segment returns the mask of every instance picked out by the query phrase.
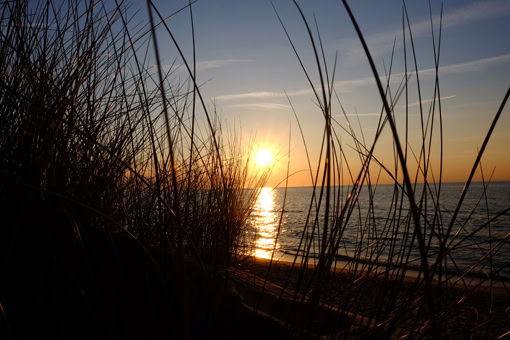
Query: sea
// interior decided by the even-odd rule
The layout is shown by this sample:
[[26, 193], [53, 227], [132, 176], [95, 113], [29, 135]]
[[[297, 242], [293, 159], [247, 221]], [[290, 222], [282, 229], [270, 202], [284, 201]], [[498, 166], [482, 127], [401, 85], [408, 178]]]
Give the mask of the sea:
[[[464, 187], [464, 183], [417, 184], [413, 190], [420, 209], [420, 226], [424, 246], [421, 252], [410, 210], [407, 196], [402, 195], [402, 189], [392, 184], [364, 187], [356, 192], [351, 186], [332, 187], [330, 199], [329, 220], [326, 232], [328, 238], [332, 230], [336, 230], [334, 258], [341, 263], [375, 264], [380, 268], [397, 267], [403, 265], [410, 270], [419, 270], [422, 256], [426, 258], [429, 265], [437, 261], [441, 248], [446, 247], [448, 251], [441, 261], [444, 272], [454, 275], [465, 275], [482, 279], [490, 278], [502, 281], [510, 281], [510, 182], [499, 182], [481, 183], [477, 182], [470, 185], [454, 220], [454, 212], [457, 208]], [[304, 252], [308, 254], [308, 261], [316, 262], [323, 244], [323, 235], [325, 227], [325, 208], [326, 194], [318, 188], [306, 187], [272, 188], [266, 187], [260, 191], [248, 222], [249, 229], [247, 233], [252, 240], [251, 255], [285, 261], [302, 261]]]

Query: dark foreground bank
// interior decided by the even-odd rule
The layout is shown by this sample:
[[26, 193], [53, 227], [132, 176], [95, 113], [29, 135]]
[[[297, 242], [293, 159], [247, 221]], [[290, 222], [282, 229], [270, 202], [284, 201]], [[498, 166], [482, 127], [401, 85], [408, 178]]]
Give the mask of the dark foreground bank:
[[[378, 275], [360, 271], [339, 270], [332, 272], [321, 292], [318, 305], [311, 302], [313, 287], [307, 286], [314, 274], [314, 265], [303, 271], [302, 275], [287, 262], [276, 262], [250, 257], [229, 266], [186, 259], [184, 269], [178, 267], [173, 254], [154, 248], [146, 248], [125, 231], [109, 232], [95, 228], [74, 228], [66, 218], [57, 219], [52, 207], [44, 206], [27, 214], [3, 214], [16, 219], [4, 220], [14, 227], [2, 239], [0, 299], [2, 306], [1, 336], [7, 339], [65, 338], [84, 339], [96, 338], [119, 339], [171, 338], [210, 339], [249, 339], [272, 338], [276, 339], [337, 337], [344, 338], [376, 338], [389, 332], [388, 324], [378, 323], [374, 314], [389, 301], [380, 301], [381, 290], [387, 290], [389, 297], [397, 281], [391, 282]], [[456, 285], [445, 291], [449, 296], [443, 300], [447, 321], [442, 324], [454, 338], [469, 331], [475, 335], [477, 324], [491, 324], [484, 331], [485, 338], [504, 333], [509, 317], [506, 309], [510, 300], [506, 286], [496, 288]], [[404, 278], [395, 299], [402, 305], [410, 295], [419, 304], [422, 286], [416, 287], [416, 277], [410, 276]], [[400, 319], [398, 330], [391, 330], [392, 334], [411, 337], [417, 321], [425, 315], [394, 315]]]
[[289, 338], [286, 329], [279, 324], [247, 308], [225, 282], [221, 271], [202, 272], [201, 267], [192, 261], [188, 261], [183, 275], [178, 275], [173, 255], [154, 249], [146, 249], [126, 232], [107, 232], [94, 228], [74, 228], [65, 217], [57, 221], [51, 207], [44, 207], [28, 213], [8, 214], [11, 219], [3, 221], [12, 227], [1, 238], [1, 264], [0, 299], [2, 310], [0, 325], [0, 338], [7, 339], [71, 338], [76, 339], [148, 339], [152, 338], [193, 339], [211, 338], [236, 339], [242, 334], [242, 338], [252, 339], [267, 338], [268, 334], [282, 339]]

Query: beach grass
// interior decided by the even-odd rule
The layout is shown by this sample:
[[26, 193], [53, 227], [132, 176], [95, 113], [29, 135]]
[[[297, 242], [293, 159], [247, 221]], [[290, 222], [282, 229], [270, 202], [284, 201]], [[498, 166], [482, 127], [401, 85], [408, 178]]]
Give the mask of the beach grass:
[[[317, 167], [309, 167], [313, 192], [299, 247], [292, 263], [252, 258], [253, 240], [248, 220], [258, 195], [271, 173], [271, 168], [255, 174], [251, 165], [253, 144], [243, 145], [239, 132], [229, 133], [214, 110], [205, 103], [197, 77], [192, 2], [178, 11], [188, 13], [192, 24], [192, 57], [185, 56], [165, 19], [174, 14], [161, 12], [148, 0], [146, 24], [134, 23], [128, 3], [83, 3], [75, 0], [64, 3], [53, 1], [8, 1], [1, 4], [0, 69], [0, 243], [2, 280], [0, 286], [1, 334], [8, 338], [53, 337], [157, 338], [170, 336], [186, 339], [216, 336], [227, 338], [434, 338], [498, 338], [509, 332], [509, 290], [493, 260], [510, 235], [479, 245], [480, 257], [468, 269], [456, 266], [456, 250], [472, 243], [472, 237], [509, 209], [487, 216], [487, 222], [475, 230], [466, 230], [458, 215], [475, 174], [481, 170], [482, 156], [509, 97], [508, 90], [492, 120], [454, 211], [446, 211], [441, 200], [443, 149], [442, 113], [439, 77], [441, 29], [432, 25], [435, 77], [432, 102], [427, 109], [421, 95], [419, 72], [410, 21], [404, 4], [402, 11], [402, 36], [405, 72], [396, 89], [390, 87], [391, 65], [384, 78], [380, 76], [362, 32], [346, 1], [342, 1], [366, 53], [382, 101], [379, 125], [372, 141], [335, 119], [332, 112], [343, 108], [335, 87], [336, 59], [330, 69], [320, 37], [320, 22], [312, 26], [297, 2], [293, 3], [307, 30], [315, 62], [312, 69], [304, 64], [282, 19], [277, 17], [310, 84], [324, 124], [324, 137]], [[394, 181], [392, 203], [384, 222], [373, 216], [379, 173], [384, 172]], [[409, 82], [415, 81], [419, 97], [421, 145], [411, 148], [409, 141]], [[163, 39], [175, 48], [188, 76], [184, 82], [173, 76], [178, 63], [163, 66], [158, 43]], [[393, 165], [383, 164], [373, 154], [384, 128], [391, 130], [394, 152]], [[355, 251], [351, 258], [338, 261], [347, 230], [356, 230]], [[340, 133], [351, 140], [361, 165], [359, 172], [353, 174]], [[396, 106], [405, 100], [404, 131], [397, 129]], [[486, 204], [488, 179], [475, 207]], [[368, 191], [368, 206], [361, 207], [360, 192]], [[279, 237], [285, 208], [284, 204], [275, 237]], [[320, 80], [318, 87], [310, 78], [313, 71]], [[303, 137], [307, 156], [312, 153]], [[432, 154], [439, 147], [438, 157]]]

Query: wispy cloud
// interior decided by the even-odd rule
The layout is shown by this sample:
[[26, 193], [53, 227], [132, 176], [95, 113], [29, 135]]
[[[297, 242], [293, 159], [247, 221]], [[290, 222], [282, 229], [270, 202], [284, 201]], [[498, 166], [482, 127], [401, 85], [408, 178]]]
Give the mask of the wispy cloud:
[[[197, 71], [202, 71], [212, 69], [219, 68], [241, 63], [247, 63], [254, 62], [254, 60], [248, 59], [219, 59], [215, 60], [211, 60], [199, 61], [196, 63], [196, 67]], [[169, 72], [170, 70], [175, 71], [180, 70], [178, 71], [183, 71], [187, 70], [184, 64], [173, 63], [175, 64], [163, 64], [162, 67], [165, 72]], [[192, 64], [190, 62], [189, 67], [192, 68]]]
[[[459, 63], [442, 66], [439, 67], [439, 72], [457, 72], [478, 71], [490, 66], [493, 64], [509, 62], [510, 60], [510, 54], [506, 54], [498, 56], [485, 58]], [[254, 92], [224, 95], [216, 97], [216, 100], [223, 101], [250, 99], [282, 98], [286, 96], [285, 92], [254, 91]], [[354, 87], [365, 86], [371, 84], [375, 84], [374, 77], [362, 77], [362, 78], [347, 80], [335, 81], [334, 85], [337, 91], [347, 91]], [[287, 94], [290, 97], [313, 94], [313, 90], [310, 88], [287, 92]], [[400, 82], [404, 76], [404, 73], [396, 73], [392, 75], [392, 82]], [[435, 74], [435, 68], [431, 68], [427, 69], [419, 70], [419, 74], [422, 75]], [[455, 96], [449, 96], [441, 99], [450, 99]], [[318, 87], [316, 90], [321, 91]]]
[[290, 109], [290, 106], [276, 103], [249, 103], [247, 104], [240, 104], [230, 105], [227, 107], [238, 108], [246, 108], [265, 109], [280, 109], [278, 110], [285, 109]]
[[371, 77], [364, 77], [355, 79], [347, 80], [335, 81], [334, 84], [334, 88], [339, 92], [347, 92], [354, 87], [364, 86], [370, 84], [375, 84], [375, 82], [374, 78], [370, 76]]
[[[453, 95], [449, 96], [444, 96], [439, 99], [444, 100], [452, 99], [456, 97], [456, 95]], [[412, 107], [420, 105], [420, 100], [416, 102], [408, 104], [408, 107]], [[425, 99], [421, 101], [422, 105], [423, 104], [429, 103], [433, 101], [433, 98], [429, 99]], [[401, 107], [405, 107], [405, 105], [401, 105]], [[439, 98], [436, 98], [436, 102], [438, 99]]]
[[[285, 92], [277, 92], [257, 91], [252, 92], [235, 94], [224, 95], [216, 97], [216, 100], [224, 101], [246, 99], [254, 99], [277, 98], [281, 98], [286, 96]], [[287, 92], [288, 97], [303, 95], [308, 95], [313, 93], [312, 89], [305, 89], [291, 92]]]
[[[471, 70], [472, 71], [477, 70], [481, 70], [482, 68], [491, 64], [509, 62], [510, 60], [510, 54], [507, 54], [498, 56], [485, 58], [454, 64], [447, 65], [439, 67], [439, 71], [456, 72], [463, 72], [467, 70]], [[435, 73], [435, 68], [431, 68], [429, 69], [419, 70], [419, 74], [428, 73]]]
[[[491, 1], [478, 1], [461, 7], [457, 7], [450, 10], [447, 7], [443, 15], [442, 25], [442, 29], [445, 29], [461, 25], [465, 25], [480, 21], [501, 17], [510, 16], [510, 4], [508, 0], [493, 0]], [[391, 50], [394, 39], [402, 35], [401, 27], [397, 28], [392, 27], [374, 34], [367, 34], [365, 38], [373, 56], [381, 55]], [[357, 38], [348, 38], [339, 42], [346, 56], [351, 57], [351, 62], [358, 62], [365, 59], [365, 54]], [[430, 18], [427, 16], [417, 20], [410, 19], [411, 23], [411, 30], [414, 38], [431, 34]], [[439, 27], [440, 16], [437, 14], [432, 16], [435, 29]], [[401, 48], [399, 38], [397, 38], [397, 49]], [[411, 17], [413, 13], [409, 13]]]
[[[477, 1], [462, 7], [453, 8], [452, 10], [446, 9], [443, 15], [442, 26], [443, 29], [462, 25], [470, 24], [474, 22], [486, 20], [510, 15], [510, 6], [508, 0], [495, 0], [491, 1]], [[430, 18], [428, 16], [410, 25], [414, 37], [426, 34], [431, 34]], [[433, 16], [433, 22], [436, 27], [439, 27], [440, 16], [438, 14]], [[389, 38], [392, 42], [396, 32], [393, 32]]]
[[[450, 27], [462, 24], [468, 24], [477, 21], [490, 19], [498, 17], [509, 16], [510, 14], [510, 3], [506, 0], [497, 0], [493, 1], [478, 1], [464, 7], [452, 10], [451, 13], [447, 11], [443, 18], [444, 27]], [[439, 21], [439, 18], [435, 19]]]
[[221, 59], [217, 60], [210, 60], [197, 62], [196, 66], [198, 70], [202, 71], [204, 70], [223, 67], [235, 64], [242, 63], [247, 63], [254, 62], [254, 60], [248, 59]]
[[272, 92], [257, 91], [253, 92], [243, 93], [236, 94], [224, 95], [216, 97], [216, 100], [221, 100], [225, 101], [232, 100], [244, 99], [255, 98], [272, 98], [279, 97], [283, 94], [278, 92]]
[[[510, 53], [498, 56], [490, 57], [458, 63], [441, 66], [438, 69], [438, 73], [460, 72], [464, 73], [469, 72], [482, 71], [489, 67], [493, 66], [494, 64], [510, 62]], [[366, 78], [361, 78], [344, 82], [339, 82], [338, 86], [366, 85], [374, 82], [373, 77], [364, 77]], [[436, 69], [434, 68], [429, 68], [427, 69], [422, 69], [418, 70], [419, 75], [435, 75]], [[395, 73], [391, 75], [391, 81], [394, 82], [401, 81], [405, 74], [403, 73]], [[335, 87], [338, 85], [335, 81]]]
[[[353, 113], [346, 113], [345, 115], [349, 117], [350, 116], [366, 117], [379, 116], [381, 115], [381, 112], [375, 113], [377, 112], [373, 112], [369, 113], [357, 113], [359, 114]], [[344, 116], [343, 112], [342, 114], [338, 114], [338, 116], [343, 117], [345, 117]]]

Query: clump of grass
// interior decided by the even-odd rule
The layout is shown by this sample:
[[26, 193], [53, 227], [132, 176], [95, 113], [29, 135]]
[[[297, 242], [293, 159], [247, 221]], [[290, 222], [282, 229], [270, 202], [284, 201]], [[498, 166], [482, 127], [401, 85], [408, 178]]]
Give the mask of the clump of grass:
[[[216, 116], [203, 105], [203, 112], [198, 113], [196, 102], [201, 96], [192, 71], [188, 80], [179, 83], [172, 78], [175, 67], [163, 71], [158, 59], [151, 56], [155, 28], [165, 28], [164, 17], [143, 25], [134, 22], [124, 1], [107, 4], [75, 1], [60, 3], [52, 1], [14, 1], [1, 4], [0, 65], [0, 188], [2, 268], [7, 268], [0, 291], [0, 300], [7, 332], [14, 337], [29, 333], [25, 325], [36, 320], [26, 309], [51, 310], [41, 323], [41, 333], [83, 327], [115, 336], [140, 336], [154, 334], [168, 326], [159, 319], [166, 316], [175, 318], [168, 333], [188, 338], [192, 333], [190, 316], [204, 305], [194, 306], [187, 266], [198, 266], [201, 280], [206, 282], [221, 269], [224, 277], [243, 245], [247, 218], [257, 193], [245, 187], [261, 187], [266, 176], [252, 177], [246, 153], [237, 137], [224, 134]], [[60, 298], [67, 299], [78, 316], [68, 326], [58, 326], [67, 320]], [[147, 329], [128, 333], [129, 310], [138, 316]], [[43, 270], [33, 283], [27, 275], [38, 266]], [[129, 273], [136, 270], [140, 257], [148, 258], [137, 275]], [[210, 305], [205, 313], [212, 319], [218, 308]], [[133, 305], [122, 312], [123, 297]], [[115, 293], [114, 282], [125, 287]], [[57, 277], [63, 277], [61, 287]]]

